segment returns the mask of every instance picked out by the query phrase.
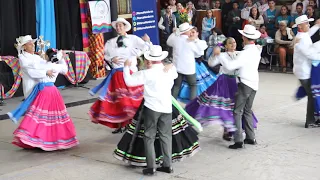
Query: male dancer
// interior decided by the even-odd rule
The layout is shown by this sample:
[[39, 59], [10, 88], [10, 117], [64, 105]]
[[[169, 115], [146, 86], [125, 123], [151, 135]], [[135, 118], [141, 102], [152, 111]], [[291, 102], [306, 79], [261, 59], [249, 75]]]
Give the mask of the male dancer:
[[183, 78], [185, 77], [188, 84], [190, 88], [190, 100], [196, 98], [197, 94], [196, 70], [195, 57], [201, 57], [204, 53], [200, 45], [197, 45], [197, 40], [189, 38], [190, 32], [193, 27], [188, 23], [184, 23], [180, 25], [178, 30], [170, 35], [166, 43], [173, 48], [173, 62], [177, 69], [178, 74], [178, 78], [175, 80], [174, 85], [172, 91], [172, 96], [177, 99], [181, 87]]
[[[144, 53], [144, 57], [146, 58], [146, 63], [152, 63], [152, 67], [149, 69], [139, 71], [131, 75], [129, 68], [131, 64], [131, 61], [126, 61], [124, 65], [124, 79], [127, 86], [133, 86], [144, 85], [144, 107], [143, 111], [145, 132], [144, 133], [144, 140], [147, 168], [143, 170], [143, 174], [148, 175], [154, 175], [155, 170], [168, 173], [173, 173], [172, 164], [172, 110], [171, 91], [174, 81], [178, 76], [178, 75], [174, 66], [166, 72], [165, 71], [162, 62], [168, 55], [168, 51], [162, 51], [162, 47], [154, 44], [148, 52]], [[163, 156], [163, 163], [161, 167], [156, 169], [156, 164], [154, 142], [158, 130]]]
[[[307, 111], [305, 126], [305, 128], [313, 127], [317, 127], [319, 126], [315, 123], [314, 112], [314, 101], [311, 89], [311, 82], [310, 78], [311, 70], [311, 60], [306, 56], [306, 52], [300, 48], [295, 47], [294, 49], [293, 60], [294, 68], [293, 66], [293, 71], [295, 75], [299, 80], [301, 85], [305, 90], [308, 96]], [[311, 36], [319, 30], [320, 26], [320, 20], [317, 21], [315, 25], [311, 28], [309, 23], [310, 21], [314, 21], [314, 19], [308, 19], [307, 15], [303, 15], [296, 18], [295, 23], [292, 27], [298, 27], [298, 32], [295, 39], [299, 39], [299, 43], [300, 47], [303, 46], [308, 47], [313, 44], [312, 43]]]
[[[239, 78], [238, 89], [235, 99], [234, 111], [233, 112], [235, 120], [235, 125], [237, 129], [234, 135], [235, 144], [229, 146], [230, 149], [234, 149], [243, 148], [243, 143], [248, 144], [255, 145], [256, 143], [255, 135], [253, 126], [252, 113], [252, 107], [255, 96], [258, 89], [259, 79], [258, 69], [261, 57], [261, 51], [262, 49], [255, 45], [255, 40], [259, 38], [261, 34], [254, 26], [250, 25], [245, 25], [244, 30], [238, 30], [242, 36], [243, 41], [245, 45], [243, 51], [241, 51], [234, 61], [230, 61], [219, 56], [221, 63], [226, 69], [231, 70], [238, 70], [238, 80]], [[242, 127], [242, 120], [243, 120], [246, 137], [243, 142]]]

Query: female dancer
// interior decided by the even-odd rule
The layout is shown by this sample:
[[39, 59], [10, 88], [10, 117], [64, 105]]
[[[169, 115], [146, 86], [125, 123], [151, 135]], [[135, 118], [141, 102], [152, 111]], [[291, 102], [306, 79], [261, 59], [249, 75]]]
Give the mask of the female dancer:
[[43, 65], [44, 68], [53, 69], [53, 76], [49, 77], [44, 74], [44, 77], [35, 77], [41, 82], [36, 85], [31, 93], [17, 109], [8, 113], [9, 117], [16, 123], [25, 112], [24, 117], [18, 128], [14, 132], [14, 137], [13, 144], [26, 149], [37, 148], [47, 151], [51, 151], [70, 148], [76, 146], [78, 142], [74, 125], [70, 117], [67, 112], [63, 99], [58, 89], [53, 85], [57, 77], [58, 73], [64, 74], [67, 73], [68, 69], [64, 59], [62, 56], [62, 52], [58, 52], [57, 57], [52, 56], [48, 57], [49, 62]]
[[[236, 71], [229, 71], [222, 66], [220, 69], [221, 73], [222, 73], [214, 84], [212, 85], [205, 91], [199, 96], [186, 105], [186, 111], [193, 117], [199, 121], [202, 125], [207, 125], [215, 123], [219, 123], [223, 125], [225, 129], [223, 139], [230, 141], [231, 139], [231, 132], [236, 131], [234, 124], [233, 112], [234, 100], [236, 92], [237, 92]], [[231, 61], [235, 59], [238, 53], [235, 49], [236, 49], [237, 45], [235, 39], [229, 37], [225, 42], [225, 47], [227, 52], [221, 54], [221, 56], [225, 56], [227, 58]], [[220, 63], [219, 58], [215, 57], [214, 54], [209, 58], [209, 66], [215, 66]], [[256, 128], [257, 119], [254, 115], [254, 127]]]
[[[197, 90], [197, 95], [199, 95], [215, 82], [215, 81], [217, 78], [215, 74], [210, 70], [208, 70], [206, 66], [200, 61], [202, 61], [202, 57], [197, 57], [199, 58], [196, 58], [197, 63], [196, 64], [196, 70]], [[184, 101], [188, 101], [190, 96], [190, 89], [187, 82], [184, 79], [181, 87], [178, 99]], [[203, 50], [203, 51], [207, 48], [207, 44], [206, 41], [202, 40], [199, 40], [198, 38], [195, 40], [199, 42], [196, 43], [199, 44]], [[190, 37], [192, 38], [193, 37], [198, 37], [199, 33], [198, 34], [198, 30], [195, 26], [191, 31]]]
[[118, 36], [108, 41], [105, 46], [105, 59], [113, 66], [112, 70], [102, 83], [97, 86], [90, 91], [91, 96], [95, 94], [101, 89], [101, 92], [97, 101], [90, 107], [89, 115], [93, 123], [98, 123], [113, 128], [118, 128], [112, 133], [118, 133], [123, 132], [122, 127], [126, 126], [132, 118], [140, 105], [143, 98], [143, 86], [133, 87], [127, 87], [124, 81], [122, 71], [125, 60], [130, 59], [132, 62], [130, 69], [133, 73], [137, 71], [137, 58], [143, 51], [147, 50], [151, 44], [150, 39], [146, 34], [142, 39], [134, 35], [128, 35], [127, 33], [131, 28], [131, 24], [123, 18], [118, 18], [116, 21], [112, 22], [112, 26], [118, 32]]

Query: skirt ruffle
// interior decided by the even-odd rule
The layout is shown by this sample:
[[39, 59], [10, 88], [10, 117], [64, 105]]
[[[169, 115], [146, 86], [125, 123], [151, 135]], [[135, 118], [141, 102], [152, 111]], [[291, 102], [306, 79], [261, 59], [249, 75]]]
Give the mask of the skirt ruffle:
[[[197, 133], [191, 126], [189, 126], [184, 117], [180, 115], [178, 110], [173, 107], [173, 111], [172, 116], [173, 116], [172, 125], [172, 158], [173, 162], [181, 161], [186, 158], [192, 156], [200, 150]], [[147, 166], [146, 161], [143, 138], [144, 134], [143, 119], [140, 120], [140, 129], [134, 142], [131, 152], [128, 152], [130, 147], [130, 142], [132, 141], [134, 132], [137, 125], [137, 121], [135, 119], [139, 117], [136, 114], [135, 118], [129, 126], [126, 132], [118, 144], [117, 148], [114, 152], [114, 157], [119, 160], [123, 161], [131, 165], [136, 166]], [[162, 156], [160, 142], [158, 135], [155, 140], [156, 162], [158, 164], [162, 162]], [[140, 110], [136, 113], [138, 114]]]
[[[214, 83], [218, 77], [210, 70], [201, 62], [200, 63], [196, 62], [196, 71], [197, 89], [197, 96], [198, 96]], [[182, 84], [180, 91], [178, 99], [181, 101], [187, 102], [189, 101], [190, 93], [190, 88], [186, 80], [184, 78]]]
[[39, 93], [27, 111], [18, 128], [14, 131], [14, 135], [13, 144], [26, 149], [31, 148], [40, 148], [46, 151], [51, 151], [71, 148], [79, 144], [79, 143], [76, 137], [76, 131], [73, 123], [66, 109], [64, 102], [60, 93], [56, 87], [50, 86], [51, 87], [46, 87], [41, 91]]
[[[186, 105], [185, 109], [189, 114], [200, 122], [203, 126], [214, 124], [220, 124], [224, 126], [228, 130], [226, 131], [232, 132], [236, 130], [234, 123], [233, 111], [234, 107], [234, 101], [235, 95], [237, 91], [237, 85], [235, 77], [231, 77], [223, 74], [218, 77], [217, 81], [199, 96]], [[257, 119], [253, 113], [253, 119], [254, 127], [257, 128]]]
[[123, 72], [119, 71], [114, 73], [108, 86], [108, 89], [103, 101], [98, 99], [90, 108], [89, 115], [92, 121], [107, 126], [111, 128], [117, 128], [126, 126], [130, 121], [133, 117], [140, 105], [143, 98], [143, 86], [131, 87], [126, 86], [123, 76]]

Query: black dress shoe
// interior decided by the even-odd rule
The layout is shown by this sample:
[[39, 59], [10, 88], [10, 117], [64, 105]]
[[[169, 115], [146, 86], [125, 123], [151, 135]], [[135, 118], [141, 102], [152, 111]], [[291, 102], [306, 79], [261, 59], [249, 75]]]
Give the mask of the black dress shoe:
[[244, 144], [256, 145], [257, 143], [256, 139], [251, 140], [253, 139], [245, 139], [244, 142]]
[[145, 168], [147, 169], [143, 169], [143, 174], [146, 175], [154, 175], [155, 173], [155, 169], [151, 168]]
[[156, 169], [158, 171], [168, 173], [173, 173], [173, 168], [171, 167], [160, 167]]
[[320, 127], [320, 125], [315, 123], [305, 123], [305, 128], [313, 128]]
[[224, 139], [222, 140], [231, 141], [232, 137], [232, 134], [228, 133], [226, 133], [222, 135], [224, 136], [222, 138]]
[[242, 142], [237, 142], [234, 144], [229, 146], [230, 149], [237, 149], [245, 147], [244, 146]]

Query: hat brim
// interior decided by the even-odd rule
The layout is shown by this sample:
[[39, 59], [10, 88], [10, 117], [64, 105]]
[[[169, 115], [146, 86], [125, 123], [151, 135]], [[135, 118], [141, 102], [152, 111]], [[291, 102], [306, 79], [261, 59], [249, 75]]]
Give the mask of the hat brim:
[[111, 23], [113, 28], [116, 29], [116, 24], [119, 23], [123, 23], [125, 26], [125, 31], [127, 32], [131, 30], [131, 24], [127, 21], [114, 21]]
[[181, 31], [178, 29], [176, 30], [176, 34], [179, 35], [180, 35], [193, 29], [194, 27], [193, 26], [189, 26], [189, 28], [183, 31]]
[[144, 56], [147, 60], [152, 61], [161, 61], [165, 59], [168, 55], [168, 51], [162, 51], [162, 55], [157, 57], [151, 56], [149, 51], [148, 51], [144, 53]]
[[30, 42], [34, 43], [39, 39], [37, 38], [35, 39], [33, 39], [25, 42], [20, 45], [21, 46], [22, 46]]
[[296, 28], [298, 25], [303, 23], [310, 22], [314, 21], [314, 18], [311, 18], [305, 21], [303, 21], [298, 24], [294, 24], [292, 27], [292, 28]]
[[241, 34], [246, 37], [250, 39], [255, 39], [253, 40], [260, 38], [261, 34], [259, 31], [255, 30], [255, 32], [252, 36], [250, 33], [250, 35], [243, 32], [245, 31], [241, 30], [238, 30], [240, 34]]

